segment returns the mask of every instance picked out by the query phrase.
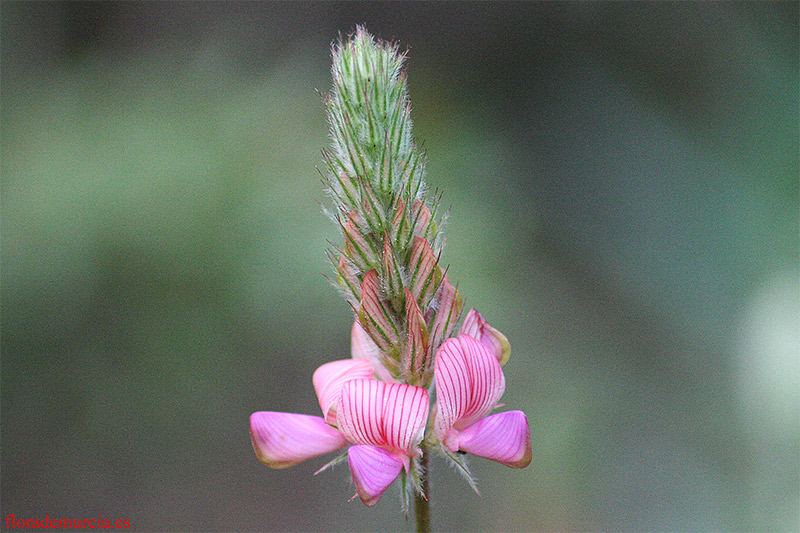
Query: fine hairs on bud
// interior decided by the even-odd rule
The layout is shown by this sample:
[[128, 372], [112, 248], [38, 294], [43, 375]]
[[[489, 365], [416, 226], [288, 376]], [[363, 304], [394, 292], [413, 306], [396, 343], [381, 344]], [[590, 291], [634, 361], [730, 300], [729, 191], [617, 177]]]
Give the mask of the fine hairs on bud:
[[[406, 55], [398, 53], [397, 44], [376, 42], [364, 28], [359, 26], [352, 38], [346, 41], [341, 40], [333, 47], [332, 56], [333, 87], [328, 100], [333, 155], [340, 168], [350, 175], [357, 175], [371, 181], [370, 185], [383, 192], [397, 192], [398, 179], [401, 173], [416, 165], [416, 148], [411, 131], [410, 105], [403, 68]], [[422, 169], [409, 177], [422, 176]], [[398, 164], [402, 162], [413, 163], [412, 167]]]

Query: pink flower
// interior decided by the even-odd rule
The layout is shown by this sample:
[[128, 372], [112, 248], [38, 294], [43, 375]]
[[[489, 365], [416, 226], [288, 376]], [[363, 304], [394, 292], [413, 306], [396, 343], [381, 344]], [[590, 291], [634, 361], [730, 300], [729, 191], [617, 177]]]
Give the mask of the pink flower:
[[397, 478], [402, 468], [408, 472], [411, 458], [420, 454], [419, 445], [423, 437], [428, 415], [428, 392], [424, 388], [401, 384], [359, 379], [348, 381], [342, 389], [338, 418], [340, 431], [350, 443], [357, 444], [348, 449], [348, 460], [358, 494], [366, 505], [371, 506], [377, 503], [386, 488]]
[[481, 342], [468, 335], [461, 334], [457, 337], [446, 340], [437, 351], [434, 372], [437, 394], [437, 409], [434, 424], [434, 433], [449, 452], [462, 451], [493, 460], [514, 468], [523, 468], [531, 462], [530, 431], [525, 413], [518, 411], [510, 411], [486, 416], [497, 406], [505, 388], [505, 379], [497, 356]]
[[395, 383], [386, 383], [372, 379], [372, 369], [369, 361], [360, 358], [328, 363], [319, 367], [312, 378], [325, 418], [307, 415], [272, 412], [255, 412], [250, 417], [250, 433], [255, 452], [260, 461], [272, 468], [284, 468], [349, 445], [348, 462], [358, 494], [366, 505], [371, 506], [377, 503], [386, 489], [398, 476], [404, 467], [408, 472], [411, 459], [420, 453], [419, 446], [423, 436], [428, 414], [428, 393], [424, 388]]

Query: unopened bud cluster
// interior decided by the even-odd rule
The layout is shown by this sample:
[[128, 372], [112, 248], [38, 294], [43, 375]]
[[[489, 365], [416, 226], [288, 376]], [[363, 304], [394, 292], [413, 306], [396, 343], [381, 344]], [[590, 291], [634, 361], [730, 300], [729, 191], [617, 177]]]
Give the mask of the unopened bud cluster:
[[334, 215], [342, 230], [345, 245], [329, 255], [337, 272], [336, 281], [355, 310], [358, 321], [376, 348], [375, 356], [395, 381], [428, 388], [432, 379], [433, 355], [442, 342], [451, 335], [462, 311], [462, 299], [438, 262], [443, 242], [438, 220], [438, 201], [427, 202], [424, 178], [425, 155], [414, 142], [405, 76], [402, 69], [404, 57], [389, 43], [375, 43], [367, 32], [359, 28], [353, 38], [334, 49], [332, 70], [334, 87], [326, 99], [332, 142], [331, 150], [323, 152], [327, 166], [326, 185], [336, 207]]

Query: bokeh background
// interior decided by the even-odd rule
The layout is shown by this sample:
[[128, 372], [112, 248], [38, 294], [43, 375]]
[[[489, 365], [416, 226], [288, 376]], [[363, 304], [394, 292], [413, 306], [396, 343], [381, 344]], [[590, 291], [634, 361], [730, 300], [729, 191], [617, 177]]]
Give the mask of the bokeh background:
[[738, 530], [797, 531], [800, 523], [800, 269], [798, 258], [798, 2], [607, 3], [6, 2], [2, 5], [2, 517], [109, 518], [129, 519], [133, 530], [408, 530], [393, 486], [375, 509], [347, 499], [354, 493], [346, 466], [312, 477], [325, 458], [276, 472], [256, 461], [246, 427], [251, 411], [319, 412], [309, 377], [318, 364], [348, 355], [351, 311], [323, 275], [330, 272], [323, 250], [340, 237], [319, 206], [326, 201], [316, 168], [329, 141], [320, 92], [328, 91], [330, 43], [359, 24], [409, 50], [408, 72], [416, 134], [429, 153], [428, 180], [451, 210], [444, 260], [470, 306], [478, 308], [512, 343], [505, 404], [528, 413], [533, 436], [533, 463], [519, 472], [485, 460], [472, 460], [483, 494], [479, 498], [441, 459], [433, 462], [433, 526], [440, 530]]

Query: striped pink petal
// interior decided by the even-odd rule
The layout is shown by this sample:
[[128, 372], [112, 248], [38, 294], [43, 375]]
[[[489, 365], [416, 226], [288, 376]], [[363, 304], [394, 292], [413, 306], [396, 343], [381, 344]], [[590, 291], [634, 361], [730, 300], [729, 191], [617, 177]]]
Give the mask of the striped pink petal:
[[[465, 335], [460, 335], [444, 342], [436, 353], [434, 373], [437, 391], [437, 411], [434, 429], [436, 435], [452, 452], [458, 448], [451, 440], [462, 429], [487, 415], [497, 404], [504, 391], [505, 381], [501, 367], [495, 356], [482, 344], [473, 338]], [[452, 431], [457, 432], [451, 436]]]
[[317, 456], [334, 451], [345, 446], [347, 442], [341, 433], [327, 424], [323, 418], [300, 414], [273, 412], [256, 412], [250, 416], [250, 431], [251, 439], [256, 455], [261, 462], [272, 468], [285, 468]]
[[461, 431], [458, 435], [457, 449], [482, 457], [499, 462], [513, 468], [525, 468], [531, 461], [531, 436], [526, 415], [520, 411], [509, 411], [488, 416], [472, 424]]
[[409, 458], [418, 454], [418, 446], [423, 437], [428, 413], [428, 393], [424, 388], [396, 383], [386, 383], [375, 380], [349, 380], [343, 385], [338, 412], [339, 429], [351, 443], [386, 447], [401, 452]]
[[347, 359], [325, 363], [314, 372], [312, 380], [325, 420], [332, 425], [336, 426], [336, 408], [343, 383], [352, 379], [371, 379], [373, 375], [372, 366], [369, 361], [358, 359]]
[[363, 503], [369, 506], [375, 505], [388, 487], [399, 475], [404, 465], [403, 461], [390, 452], [382, 448], [366, 445], [356, 445], [348, 448], [348, 460], [351, 472], [357, 492]]
[[404, 451], [407, 455], [412, 456], [417, 454], [419, 444], [422, 440], [427, 421], [429, 405], [427, 390], [420, 387], [398, 384], [389, 384], [384, 387], [384, 405], [383, 416], [386, 444], [392, 448]]
[[478, 340], [492, 352], [498, 360], [502, 366], [509, 360], [511, 348], [510, 344], [505, 336], [486, 322], [482, 315], [472, 308], [466, 315], [458, 334], [465, 334]]

